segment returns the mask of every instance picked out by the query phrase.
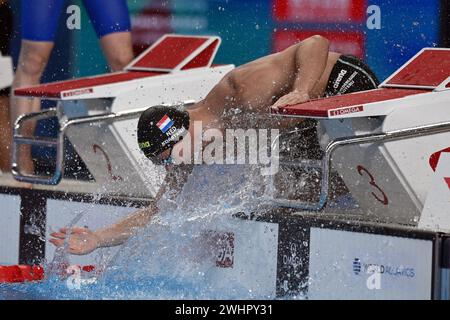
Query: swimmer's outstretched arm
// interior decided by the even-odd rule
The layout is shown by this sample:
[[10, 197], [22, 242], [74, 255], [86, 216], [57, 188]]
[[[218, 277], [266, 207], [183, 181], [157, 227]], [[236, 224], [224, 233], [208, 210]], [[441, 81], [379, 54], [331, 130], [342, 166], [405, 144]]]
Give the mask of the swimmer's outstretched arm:
[[157, 206], [153, 204], [148, 207], [140, 210], [126, 217], [117, 223], [108, 227], [94, 231], [86, 228], [76, 227], [70, 229], [68, 228], [62, 228], [57, 232], [52, 233], [49, 241], [57, 247], [63, 246], [67, 237], [69, 240], [68, 247], [68, 251], [70, 254], [81, 255], [89, 254], [90, 253], [98, 248], [116, 246], [122, 244], [135, 233], [138, 229], [146, 226], [154, 215], [158, 212]]
[[98, 248], [115, 246], [123, 244], [129, 238], [134, 235], [137, 230], [148, 225], [159, 210], [156, 204], [161, 197], [165, 194], [167, 190], [170, 190], [170, 196], [166, 195], [169, 198], [174, 198], [178, 195], [192, 170], [192, 166], [177, 166], [169, 169], [163, 186], [157, 194], [155, 202], [146, 208], [139, 210], [116, 223], [110, 226], [95, 231], [85, 228], [76, 227], [72, 228], [63, 228], [56, 232], [52, 233], [49, 241], [56, 246], [60, 247], [64, 245], [67, 237], [68, 241], [68, 253], [76, 255], [84, 255], [90, 253]]
[[105, 228], [97, 230], [93, 233], [98, 237], [98, 247], [108, 247], [120, 245], [122, 244], [129, 238], [139, 229], [144, 227], [148, 225], [152, 217], [157, 214], [158, 210], [157, 206], [153, 203], [151, 205], [143, 209], [139, 210], [132, 214], [126, 217], [115, 224]]
[[327, 65], [329, 50], [329, 41], [325, 38], [321, 36], [314, 36], [305, 40], [298, 44], [296, 56], [298, 69], [292, 92], [280, 98], [273, 106], [274, 108], [306, 102], [312, 98], [316, 98], [317, 93], [313, 91], [321, 78]]

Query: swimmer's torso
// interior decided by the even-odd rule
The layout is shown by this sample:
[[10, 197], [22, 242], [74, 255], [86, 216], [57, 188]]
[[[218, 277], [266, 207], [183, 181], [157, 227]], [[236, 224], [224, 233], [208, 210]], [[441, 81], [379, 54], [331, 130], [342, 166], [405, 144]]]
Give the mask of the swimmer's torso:
[[[299, 68], [296, 56], [298, 46], [292, 46], [284, 51], [264, 57], [238, 67], [232, 73], [231, 85], [234, 85], [233, 91], [236, 105], [242, 106], [246, 109], [253, 110], [259, 112], [267, 109], [282, 96], [294, 90]], [[330, 52], [328, 60], [327, 66], [320, 80], [311, 94], [315, 98], [323, 95], [330, 73], [340, 54]]]
[[[203, 109], [201, 118], [207, 123], [213, 118], [220, 116], [220, 121], [212, 121], [211, 126], [216, 128], [220, 127], [224, 128], [236, 127], [240, 128], [249, 127], [284, 127], [289, 126], [294, 122], [299, 122], [295, 119], [279, 119], [274, 122], [274, 118], [269, 116], [269, 107], [282, 96], [294, 90], [299, 68], [296, 57], [298, 45], [294, 45], [281, 52], [266, 56], [238, 67], [225, 76], [216, 86], [206, 98], [198, 108]], [[339, 57], [338, 53], [330, 52], [326, 68], [311, 94], [312, 98], [323, 96], [331, 71]], [[256, 124], [250, 124], [248, 116], [252, 119], [257, 120]], [[204, 113], [206, 107], [210, 112]]]

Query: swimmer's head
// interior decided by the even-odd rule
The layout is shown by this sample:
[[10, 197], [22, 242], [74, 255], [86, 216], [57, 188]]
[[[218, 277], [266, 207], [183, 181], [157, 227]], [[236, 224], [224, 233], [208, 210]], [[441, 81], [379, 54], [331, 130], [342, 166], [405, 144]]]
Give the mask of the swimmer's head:
[[174, 145], [182, 140], [189, 130], [189, 113], [185, 110], [183, 106], [153, 106], [144, 111], [140, 117], [138, 124], [137, 135], [139, 146], [147, 158], [151, 159], [154, 163], [163, 164], [170, 157], [171, 151]]

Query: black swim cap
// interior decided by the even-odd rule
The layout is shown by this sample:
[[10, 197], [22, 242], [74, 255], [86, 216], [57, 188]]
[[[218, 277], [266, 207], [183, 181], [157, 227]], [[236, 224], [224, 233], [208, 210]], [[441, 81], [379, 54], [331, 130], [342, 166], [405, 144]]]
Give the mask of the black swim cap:
[[137, 131], [137, 137], [139, 146], [145, 155], [152, 160], [161, 153], [172, 148], [177, 142], [181, 141], [188, 132], [189, 126], [189, 113], [185, 110], [183, 106], [152, 106], [142, 113], [139, 119]]

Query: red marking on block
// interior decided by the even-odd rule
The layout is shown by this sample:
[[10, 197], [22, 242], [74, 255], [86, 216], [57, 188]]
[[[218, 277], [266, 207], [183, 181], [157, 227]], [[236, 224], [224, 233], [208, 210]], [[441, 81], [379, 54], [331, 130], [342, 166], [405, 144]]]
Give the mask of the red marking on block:
[[298, 116], [328, 118], [328, 111], [347, 107], [360, 106], [365, 104], [390, 100], [401, 98], [408, 96], [429, 92], [425, 90], [395, 89], [375, 89], [377, 90], [365, 91], [352, 94], [348, 94], [315, 100], [297, 105], [281, 107], [276, 110], [270, 110], [276, 114], [293, 115]]
[[450, 50], [436, 50], [430, 49], [423, 52], [413, 60], [406, 65], [386, 83], [389, 85], [400, 85], [419, 86], [436, 87], [444, 81], [450, 76]]
[[85, 89], [80, 89], [67, 92], [65, 92], [61, 95], [64, 97], [68, 97], [81, 95], [86, 94], [93, 93], [93, 88], [83, 88]]
[[450, 190], [450, 177], [445, 177], [444, 179], [447, 184]]
[[358, 165], [357, 168], [358, 173], [362, 176], [367, 175], [370, 181], [368, 181], [368, 182], [372, 189], [373, 189], [371, 193], [376, 200], [386, 206], [387, 205], [389, 204], [389, 200], [386, 194], [383, 190], [377, 183], [372, 173], [369, 172], [366, 168], [361, 165]]
[[362, 106], [355, 106], [357, 107], [353, 107], [341, 109], [330, 110], [330, 116], [336, 116], [348, 114], [362, 112], [364, 111], [364, 107]]
[[212, 58], [219, 44], [219, 40], [216, 40], [198, 55], [191, 61], [182, 68], [182, 70], [184, 70], [202, 67], [206, 67], [210, 65], [211, 61]]
[[208, 40], [208, 38], [182, 37], [167, 37], [158, 44], [134, 63], [130, 68], [147, 68], [169, 70], [174, 69], [196, 50]]
[[17, 96], [23, 96], [47, 98], [62, 98], [62, 94], [64, 91], [79, 90], [86, 88], [91, 88], [96, 86], [112, 84], [134, 80], [166, 74], [161, 72], [120, 72], [116, 73], [78, 79], [56, 82], [32, 87], [15, 89], [14, 94]]
[[445, 149], [444, 149], [435, 153], [431, 155], [429, 159], [429, 163], [433, 171], [436, 171], [437, 166], [439, 162], [441, 154], [444, 153], [450, 152], [450, 147]]

